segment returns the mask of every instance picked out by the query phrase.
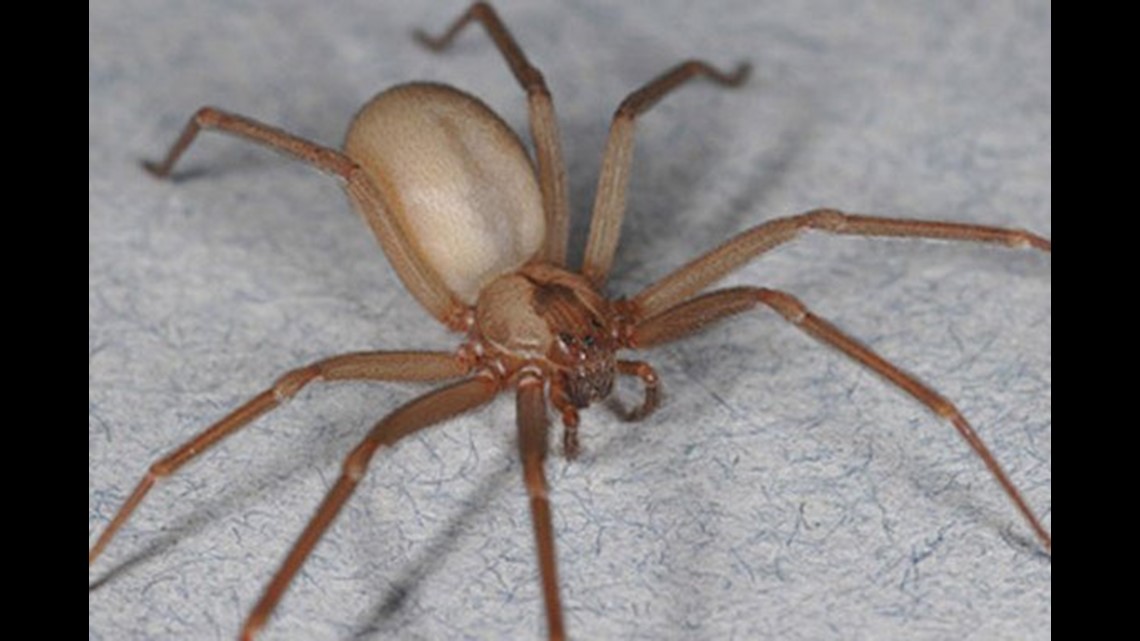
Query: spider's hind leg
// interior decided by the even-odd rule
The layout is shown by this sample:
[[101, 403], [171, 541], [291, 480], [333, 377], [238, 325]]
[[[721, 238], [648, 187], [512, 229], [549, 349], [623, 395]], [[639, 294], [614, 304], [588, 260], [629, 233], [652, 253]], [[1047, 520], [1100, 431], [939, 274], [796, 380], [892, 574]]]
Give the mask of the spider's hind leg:
[[539, 181], [548, 230], [540, 256], [551, 264], [565, 266], [569, 231], [569, 209], [567, 180], [560, 139], [560, 133], [551, 95], [541, 71], [532, 64], [491, 5], [483, 2], [474, 2], [440, 37], [434, 37], [419, 29], [413, 34], [418, 42], [433, 51], [440, 52], [449, 47], [460, 32], [473, 20], [482, 23], [491, 39], [502, 54], [516, 79], [527, 94], [531, 133], [535, 148]]

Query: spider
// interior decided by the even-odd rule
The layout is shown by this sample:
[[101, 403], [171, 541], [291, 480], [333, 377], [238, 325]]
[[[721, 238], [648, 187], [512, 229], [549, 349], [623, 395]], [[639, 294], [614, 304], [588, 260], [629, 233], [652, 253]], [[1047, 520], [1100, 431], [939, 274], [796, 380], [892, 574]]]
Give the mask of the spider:
[[[537, 157], [537, 177], [521, 144], [499, 119], [474, 98], [450, 88], [420, 83], [397, 87], [380, 95], [357, 115], [343, 153], [314, 144], [240, 116], [211, 109], [199, 111], [163, 161], [148, 168], [165, 177], [201, 127], [242, 136], [293, 155], [340, 178], [410, 292], [438, 321], [465, 336], [458, 352], [353, 354], [327, 359], [285, 374], [276, 384], [155, 465], [101, 535], [88, 556], [92, 563], [157, 479], [172, 472], [220, 438], [248, 423], [312, 381], [354, 378], [374, 380], [461, 380], [406, 404], [379, 423], [345, 462], [345, 471], [250, 616], [242, 635], [249, 637], [259, 630], [313, 545], [343, 505], [376, 451], [415, 431], [486, 403], [497, 394], [513, 390], [518, 405], [520, 454], [533, 514], [550, 638], [564, 637], [544, 469], [548, 410], [553, 407], [563, 424], [562, 448], [569, 459], [577, 455], [578, 410], [609, 395], [615, 375], [635, 376], [645, 387], [644, 400], [624, 417], [639, 420], [653, 411], [658, 401], [656, 374], [647, 362], [617, 359], [617, 350], [647, 348], [690, 334], [708, 323], [760, 306], [774, 309], [797, 327], [867, 365], [954, 423], [989, 467], [1047, 550], [1052, 540], [959, 414], [936, 394], [811, 313], [790, 294], [769, 289], [744, 287], [705, 291], [730, 271], [807, 228], [847, 234], [930, 237], [1020, 245], [1050, 251], [1049, 241], [1026, 232], [960, 224], [893, 220], [821, 210], [761, 224], [684, 266], [629, 299], [607, 300], [599, 294], [609, 274], [620, 228], [636, 118], [672, 90], [696, 77], [731, 87], [745, 81], [747, 66], [726, 73], [698, 60], [682, 63], [629, 96], [618, 110], [607, 147], [582, 270], [573, 273], [565, 268], [568, 211], [557, 129], [546, 85], [489, 6], [475, 3], [442, 37], [420, 36], [426, 45], [443, 49], [471, 21], [483, 25], [527, 93]], [[459, 242], [459, 232], [438, 231], [456, 220], [493, 227], [499, 215], [513, 223], [476, 246]], [[496, 185], [499, 191], [413, 197], [429, 185], [436, 190], [441, 177]], [[435, 198], [452, 208], [451, 217], [424, 223]]]

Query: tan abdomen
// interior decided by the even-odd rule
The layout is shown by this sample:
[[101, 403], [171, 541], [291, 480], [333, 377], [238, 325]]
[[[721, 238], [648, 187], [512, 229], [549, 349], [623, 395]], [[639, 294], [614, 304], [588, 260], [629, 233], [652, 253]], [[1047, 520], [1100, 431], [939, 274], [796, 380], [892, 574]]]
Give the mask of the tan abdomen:
[[416, 83], [398, 86], [377, 95], [359, 111], [348, 132], [344, 148], [346, 154], [362, 166], [380, 192], [388, 215], [393, 217], [423, 260], [462, 301], [473, 305], [483, 284], [527, 262], [542, 246], [545, 228], [541, 197], [530, 158], [514, 132], [481, 101], [454, 88], [436, 84]]

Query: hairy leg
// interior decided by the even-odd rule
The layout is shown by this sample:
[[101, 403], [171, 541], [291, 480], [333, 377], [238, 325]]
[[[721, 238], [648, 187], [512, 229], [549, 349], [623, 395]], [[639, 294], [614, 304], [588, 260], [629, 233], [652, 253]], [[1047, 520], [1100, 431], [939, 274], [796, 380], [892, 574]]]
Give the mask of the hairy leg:
[[912, 375], [904, 371], [825, 320], [815, 315], [793, 296], [777, 290], [752, 287], [740, 287], [714, 291], [697, 297], [638, 323], [631, 332], [629, 344], [634, 347], [645, 348], [669, 342], [690, 334], [710, 323], [751, 309], [760, 304], [770, 307], [798, 328], [820, 341], [840, 351], [860, 364], [870, 369], [924, 405], [935, 414], [950, 422], [984, 464], [1027, 522], [1047, 552], [1051, 553], [1051, 534], [1046, 530], [980, 437], [952, 403]]
[[342, 473], [290, 551], [246, 621], [241, 634], [243, 640], [251, 640], [263, 626], [306, 559], [345, 504], [366, 472], [373, 456], [379, 448], [391, 446], [403, 437], [485, 404], [495, 397], [500, 390], [498, 379], [488, 375], [480, 375], [418, 397], [395, 410], [375, 426], [365, 438], [345, 459]]
[[480, 22], [504, 57], [514, 76], [527, 94], [532, 139], [535, 145], [540, 187], [543, 197], [547, 228], [545, 242], [540, 257], [559, 266], [565, 266], [569, 228], [569, 210], [567, 181], [557, 120], [550, 92], [540, 71], [532, 65], [492, 6], [483, 2], [476, 2], [439, 37], [433, 37], [418, 29], [414, 34], [417, 41], [433, 51], [439, 52], [448, 48], [466, 25], [473, 21]]
[[272, 387], [262, 392], [152, 465], [89, 552], [89, 566], [98, 557], [157, 481], [172, 474], [222, 440], [289, 399], [309, 383], [319, 380], [434, 381], [460, 377], [467, 372], [468, 366], [453, 354], [438, 352], [371, 352], [346, 354], [325, 359], [291, 371], [280, 377]]
[[741, 64], [732, 73], [724, 73], [702, 61], [690, 60], [677, 65], [635, 91], [625, 98], [614, 115], [602, 162], [581, 273], [598, 289], [607, 281], [617, 247], [626, 206], [626, 195], [631, 165], [636, 118], [648, 110], [667, 95], [691, 79], [704, 76], [723, 86], [736, 87], [746, 81], [750, 68], [747, 64]]
[[372, 230], [393, 267], [407, 288], [428, 311], [447, 326], [457, 330], [466, 330], [464, 316], [467, 309], [451, 292], [436, 273], [425, 265], [406, 235], [385, 211], [379, 192], [356, 162], [341, 152], [299, 137], [251, 118], [210, 107], [201, 107], [190, 119], [161, 162], [143, 162], [144, 167], [160, 179], [168, 177], [179, 159], [202, 130], [211, 130], [237, 137], [291, 156], [343, 180], [345, 189]]
[[655, 282], [626, 303], [638, 318], [648, 318], [680, 303], [760, 255], [799, 236], [804, 230], [817, 230], [834, 234], [877, 237], [905, 237], [1001, 244], [1011, 247], [1029, 247], [1051, 253], [1051, 242], [1043, 237], [1021, 230], [961, 223], [901, 219], [843, 213], [832, 209], [818, 209], [806, 213], [765, 222], [741, 233]]
[[640, 379], [644, 387], [644, 396], [642, 404], [631, 410], [618, 407], [617, 412], [621, 419], [628, 421], [639, 421], [647, 417], [658, 407], [660, 400], [660, 382], [656, 371], [647, 363], [639, 361], [632, 361], [618, 360], [616, 369], [621, 375], [635, 376]]
[[548, 636], [552, 641], [565, 639], [565, 635], [558, 580], [553, 528], [547, 484], [543, 468], [546, 459], [549, 424], [542, 380], [536, 376], [524, 376], [518, 384], [517, 413], [519, 436], [519, 450], [523, 465], [524, 480], [529, 497], [548, 628]]

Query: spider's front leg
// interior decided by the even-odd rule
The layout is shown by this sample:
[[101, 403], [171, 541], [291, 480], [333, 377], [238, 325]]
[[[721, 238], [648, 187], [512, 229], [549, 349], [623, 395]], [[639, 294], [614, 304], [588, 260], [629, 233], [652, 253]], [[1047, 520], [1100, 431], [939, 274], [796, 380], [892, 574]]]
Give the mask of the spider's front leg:
[[975, 224], [895, 218], [846, 213], [833, 209], [818, 209], [801, 214], [774, 219], [748, 229], [655, 282], [626, 303], [627, 309], [636, 319], [645, 320], [681, 303], [755, 258], [798, 237], [805, 231], [812, 230], [839, 235], [874, 237], [918, 238], [996, 244], [1016, 248], [1027, 247], [1051, 253], [1051, 240], [1027, 231]]
[[543, 468], [546, 459], [549, 423], [542, 379], [533, 375], [524, 375], [518, 383], [517, 416], [519, 434], [518, 445], [523, 467], [524, 480], [529, 497], [542, 585], [549, 639], [553, 641], [565, 639], [565, 634], [557, 571], [553, 528], [547, 483]]
[[[612, 395], [610, 399], [610, 407], [622, 420], [632, 422], [643, 420], [657, 408], [660, 402], [660, 380], [655, 370], [647, 362], [618, 360], [615, 365], [615, 369], [618, 374], [638, 377], [644, 388], [644, 395], [642, 403], [633, 409], [624, 408]], [[552, 405], [562, 418], [563, 428], [563, 455], [568, 460], [575, 460], [581, 452], [578, 429], [580, 420], [578, 408], [573, 401], [563, 379], [555, 379], [551, 384], [550, 396]]]
[[642, 404], [632, 409], [626, 409], [622, 407], [616, 408], [619, 417], [623, 420], [633, 422], [642, 420], [651, 414], [658, 407], [660, 400], [660, 389], [659, 378], [655, 370], [647, 363], [639, 361], [617, 361], [617, 370], [620, 375], [635, 376], [642, 382], [644, 389], [644, 396]]
[[760, 304], [770, 307], [798, 328], [820, 341], [840, 351], [860, 364], [866, 366], [952, 424], [986, 466], [1029, 525], [1047, 552], [1051, 553], [1051, 535], [1041, 523], [989, 449], [955, 406], [931, 388], [825, 320], [815, 315], [795, 297], [777, 290], [753, 287], [739, 287], [714, 291], [691, 299], [636, 324], [629, 340], [633, 347], [645, 348], [676, 340], [720, 319], [747, 311]]
[[302, 565], [355, 490], [377, 451], [391, 446], [402, 438], [452, 417], [472, 410], [492, 400], [500, 392], [500, 383], [497, 377], [484, 373], [423, 395], [399, 407], [378, 423], [344, 461], [342, 473], [292, 548], [243, 626], [240, 638], [244, 641], [253, 639], [272, 613]]
[[614, 114], [602, 161], [581, 272], [599, 290], [607, 280], [617, 247], [626, 206], [626, 195], [632, 159], [636, 120], [666, 96], [694, 78], [705, 77], [722, 86], [737, 87], [745, 82], [750, 72], [750, 64], [742, 63], [730, 72], [724, 72], [701, 60], [688, 60], [673, 67], [626, 97]]

